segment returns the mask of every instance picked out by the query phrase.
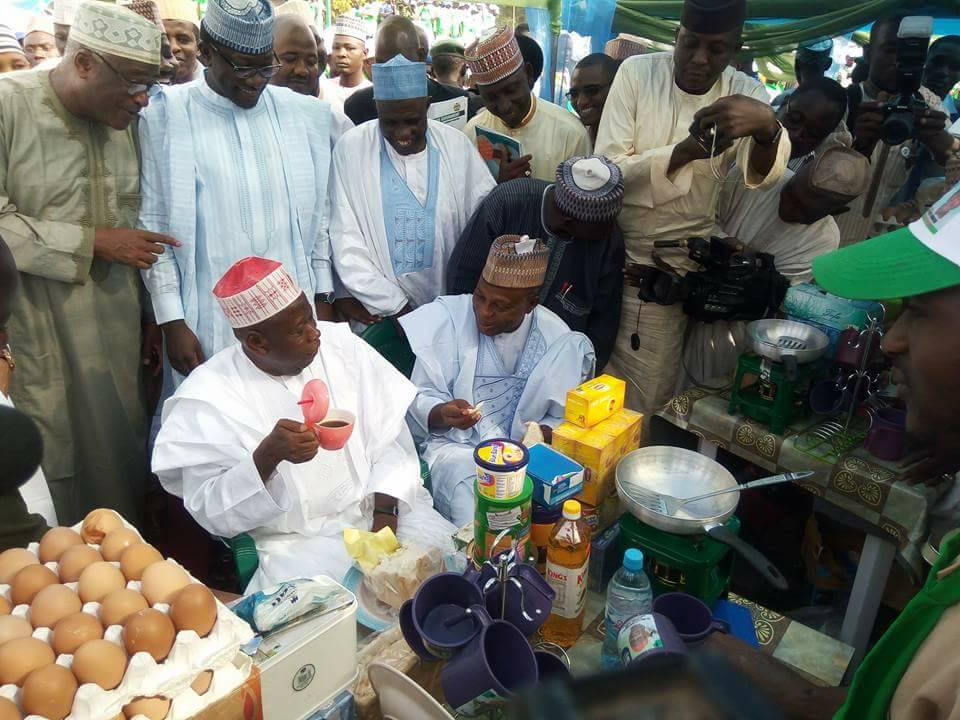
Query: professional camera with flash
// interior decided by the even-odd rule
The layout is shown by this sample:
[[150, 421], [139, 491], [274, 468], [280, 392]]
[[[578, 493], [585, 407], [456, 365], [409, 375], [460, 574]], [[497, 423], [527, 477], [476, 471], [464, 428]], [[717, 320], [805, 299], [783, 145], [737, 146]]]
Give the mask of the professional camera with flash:
[[897, 95], [883, 105], [882, 110], [885, 117], [880, 130], [881, 140], [888, 145], [899, 145], [916, 136], [915, 115], [927, 109], [928, 105], [919, 93], [928, 49], [933, 27], [933, 18], [928, 16], [913, 16], [902, 19], [898, 32], [896, 60]]

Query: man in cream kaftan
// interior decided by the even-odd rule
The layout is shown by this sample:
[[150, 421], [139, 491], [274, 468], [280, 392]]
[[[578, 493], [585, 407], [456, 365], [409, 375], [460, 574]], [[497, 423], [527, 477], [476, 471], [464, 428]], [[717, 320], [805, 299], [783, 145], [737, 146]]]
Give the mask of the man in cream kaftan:
[[[226, 348], [191, 373], [166, 404], [153, 456], [153, 468], [168, 491], [183, 498], [187, 510], [207, 531], [225, 538], [250, 532], [258, 549], [259, 568], [246, 592], [289, 579], [323, 573], [340, 580], [351, 565], [341, 534], [345, 528], [371, 529], [374, 522], [374, 495], [395, 498], [400, 539], [429, 535], [449, 537], [456, 530], [433, 511], [431, 498], [421, 483], [418, 456], [403, 417], [417, 390], [344, 324], [319, 323], [319, 348], [312, 360], [298, 373], [275, 375], [260, 368], [243, 343]], [[299, 402], [304, 385], [312, 379], [322, 379], [330, 391], [330, 407], [356, 415], [355, 428], [344, 449], [334, 451], [318, 449], [310, 460], [280, 461], [264, 481], [256, 454], [283, 419], [302, 419]], [[272, 295], [261, 292], [256, 303], [269, 307]], [[310, 315], [309, 305], [301, 298], [305, 319]]]
[[[552, 428], [562, 421], [566, 392], [594, 374], [594, 350], [587, 336], [570, 330], [562, 320], [543, 306], [529, 306], [497, 312], [490, 306], [505, 307], [504, 289], [511, 292], [525, 288], [493, 286], [486, 278], [505, 284], [511, 280], [501, 271], [490, 272], [490, 261], [474, 295], [445, 296], [399, 319], [417, 359], [411, 379], [417, 387], [417, 396], [409, 410], [409, 421], [417, 439], [422, 442], [424, 460], [429, 464], [435, 503], [439, 512], [459, 527], [470, 520], [474, 512], [474, 447], [484, 439], [509, 437], [520, 441], [528, 421]], [[542, 272], [537, 268], [534, 293], [542, 283], [549, 251], [537, 240], [540, 258], [529, 262], [542, 262]], [[502, 236], [492, 246], [491, 255], [500, 252], [506, 239], [517, 236]], [[444, 408], [448, 408], [454, 415], [452, 423]], [[504, 319], [506, 315], [515, 315], [512, 322]]]
[[[599, 128], [595, 152], [617, 163], [623, 172], [625, 189], [624, 206], [619, 222], [625, 236], [627, 262], [652, 268], [653, 243], [658, 240], [676, 240], [708, 235], [713, 226], [718, 196], [734, 163], [743, 171], [743, 183], [749, 188], [767, 188], [781, 177], [791, 154], [789, 138], [778, 126], [762, 84], [728, 66], [736, 53], [745, 11], [744, 0], [686, 0], [675, 52], [629, 57], [619, 70], [610, 91]], [[687, 318], [679, 305], [665, 306], [638, 301], [636, 287], [625, 282], [619, 334], [609, 369], [628, 380], [628, 406], [648, 414], [669, 400], [682, 373], [680, 361]], [[662, 259], [682, 273], [694, 267], [684, 250], [659, 250]], [[722, 156], [709, 158], [715, 148]]]

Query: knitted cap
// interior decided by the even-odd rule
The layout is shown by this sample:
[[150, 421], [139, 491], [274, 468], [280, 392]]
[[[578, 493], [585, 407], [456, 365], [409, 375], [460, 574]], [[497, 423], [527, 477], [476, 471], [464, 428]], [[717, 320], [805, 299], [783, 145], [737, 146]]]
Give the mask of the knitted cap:
[[540, 239], [530, 239], [529, 236], [505, 235], [497, 238], [491, 246], [482, 275], [483, 279], [491, 285], [508, 288], [537, 288], [543, 284], [551, 252]]
[[301, 289], [279, 262], [259, 257], [247, 257], [232, 265], [213, 288], [213, 293], [232, 328], [250, 327], [272, 317], [288, 307], [302, 295]]
[[271, 0], [209, 0], [201, 25], [214, 41], [232, 50], [247, 55], [258, 55], [270, 51], [274, 45], [272, 36], [274, 15]]
[[564, 215], [583, 222], [592, 223], [605, 223], [614, 220], [619, 214], [622, 208], [624, 194], [622, 174], [618, 166], [601, 156], [573, 157], [557, 166], [554, 196], [557, 207]]
[[156, 24], [126, 8], [110, 3], [97, 0], [84, 0], [78, 7], [74, 17], [70, 36], [70, 40], [92, 50], [152, 65], [160, 65], [161, 30]]
[[514, 73], [523, 66], [523, 58], [512, 28], [508, 26], [495, 31], [485, 38], [477, 39], [465, 52], [467, 63], [473, 77], [478, 85], [489, 85], [500, 81]]
[[166, 32], [162, 23], [159, 8], [155, 0], [119, 0], [118, 5], [126, 8], [143, 17], [158, 26], [161, 32]]
[[199, 27], [200, 21], [198, 9], [195, 0], [158, 0], [158, 4], [162, 20], [167, 20], [189, 22]]
[[336, 19], [334, 31], [334, 35], [339, 35], [352, 37], [366, 43], [369, 37], [369, 33], [366, 23], [360, 19], [352, 16], [343, 15]]
[[26, 56], [16, 37], [12, 29], [8, 25], [0, 24], [0, 54], [11, 53], [17, 53]]
[[372, 66], [374, 99], [380, 101], [402, 100], [428, 97], [426, 73], [426, 65], [422, 62], [413, 62], [398, 54], [385, 63], [377, 63]]

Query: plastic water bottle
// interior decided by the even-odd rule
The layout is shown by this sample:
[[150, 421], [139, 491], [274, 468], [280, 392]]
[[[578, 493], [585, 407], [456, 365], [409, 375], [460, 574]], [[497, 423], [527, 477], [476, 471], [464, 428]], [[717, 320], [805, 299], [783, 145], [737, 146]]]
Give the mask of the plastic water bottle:
[[652, 612], [652, 590], [650, 582], [643, 569], [643, 552], [632, 548], [625, 552], [623, 565], [614, 575], [608, 586], [605, 617], [605, 637], [602, 648], [602, 662], [606, 668], [617, 668], [621, 665], [617, 642], [619, 630], [631, 617]]

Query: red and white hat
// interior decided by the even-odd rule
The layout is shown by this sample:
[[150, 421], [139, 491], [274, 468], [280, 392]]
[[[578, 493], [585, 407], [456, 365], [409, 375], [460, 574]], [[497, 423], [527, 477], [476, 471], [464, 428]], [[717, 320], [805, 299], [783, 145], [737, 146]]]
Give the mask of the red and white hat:
[[478, 85], [489, 85], [501, 81], [523, 67], [523, 58], [512, 28], [507, 26], [493, 32], [487, 36], [476, 41], [465, 51], [465, 57], [473, 78]]
[[302, 290], [279, 262], [259, 257], [247, 257], [237, 262], [222, 276], [213, 289], [214, 295], [232, 328], [250, 327], [277, 314], [289, 306], [301, 296]]

